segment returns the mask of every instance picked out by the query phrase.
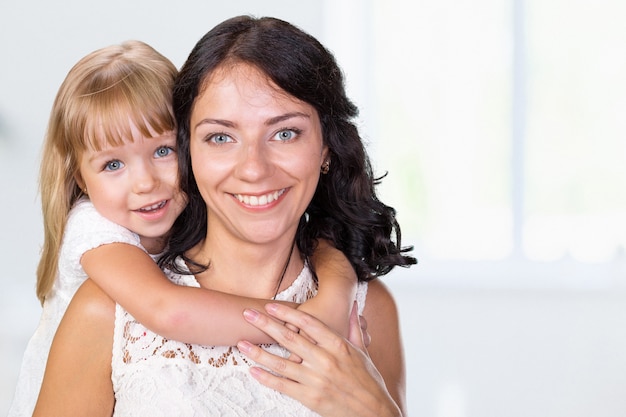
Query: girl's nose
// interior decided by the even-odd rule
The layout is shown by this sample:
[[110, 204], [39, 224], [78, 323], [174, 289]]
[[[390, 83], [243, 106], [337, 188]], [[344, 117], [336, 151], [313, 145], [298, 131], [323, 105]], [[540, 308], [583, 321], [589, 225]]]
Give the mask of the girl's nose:
[[138, 194], [151, 192], [157, 185], [159, 181], [155, 171], [154, 167], [147, 165], [139, 167], [133, 172], [133, 191]]

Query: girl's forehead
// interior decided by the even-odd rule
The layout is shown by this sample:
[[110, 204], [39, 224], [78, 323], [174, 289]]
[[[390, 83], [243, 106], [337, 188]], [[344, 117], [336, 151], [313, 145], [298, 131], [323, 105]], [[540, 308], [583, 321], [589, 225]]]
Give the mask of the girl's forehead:
[[133, 121], [129, 117], [124, 122], [112, 123], [105, 123], [101, 121], [91, 128], [91, 132], [86, 132], [85, 136], [85, 148], [97, 151], [117, 147], [140, 140], [159, 137], [167, 135], [175, 136], [175, 130], [170, 130], [163, 132], [156, 131], [145, 118], [137, 123]]
[[91, 127], [88, 126], [85, 135], [85, 140], [86, 148], [99, 151], [100, 150], [121, 146], [125, 143], [134, 141], [133, 131], [136, 131], [136, 127], [127, 122], [125, 123], [116, 122], [112, 120], [99, 120], [94, 122]]

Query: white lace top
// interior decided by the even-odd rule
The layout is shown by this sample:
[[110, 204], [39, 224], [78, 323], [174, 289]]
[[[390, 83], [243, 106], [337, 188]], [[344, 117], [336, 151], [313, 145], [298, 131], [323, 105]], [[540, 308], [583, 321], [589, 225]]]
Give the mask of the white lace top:
[[51, 291], [45, 300], [40, 321], [26, 348], [18, 380], [14, 399], [9, 412], [9, 417], [28, 416], [32, 414], [39, 393], [52, 340], [62, 318], [74, 294], [87, 277], [79, 261], [85, 252], [104, 244], [119, 242], [131, 244], [142, 248], [137, 235], [99, 215], [90, 201], [82, 199], [70, 210], [59, 257], [58, 273]]
[[[253, 363], [234, 347], [193, 345], [166, 339], [152, 332], [136, 321], [131, 315], [118, 305], [116, 309], [112, 367], [112, 377], [116, 400], [114, 416], [149, 416], [153, 417], [202, 416], [240, 417], [245, 416], [318, 416], [297, 401], [261, 385], [249, 375], [249, 368]], [[306, 266], [291, 286], [276, 297], [280, 300], [302, 302], [316, 294], [316, 285], [309, 270]], [[166, 271], [171, 280], [177, 284], [198, 287], [198, 283], [192, 275], [177, 275]], [[357, 298], [360, 313], [364, 307], [367, 285], [363, 283], [358, 286]], [[277, 345], [263, 345], [268, 350], [286, 357], [287, 351]]]

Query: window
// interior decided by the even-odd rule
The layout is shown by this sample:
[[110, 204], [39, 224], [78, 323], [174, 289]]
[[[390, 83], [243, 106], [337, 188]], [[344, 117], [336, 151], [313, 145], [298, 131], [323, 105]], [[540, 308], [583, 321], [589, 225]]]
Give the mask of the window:
[[[454, 264], [475, 265], [481, 275], [491, 266], [496, 276], [516, 264], [552, 273], [565, 264], [575, 273], [590, 271], [583, 281], [607, 279], [590, 276], [600, 268], [604, 272], [617, 270], [607, 265], [623, 265], [626, 240], [626, 29], [620, 17], [626, 15], [626, 3], [619, 0], [581, 1], [498, 0], [413, 2], [406, 0], [360, 2], [348, 1], [332, 2], [333, 11], [343, 10], [325, 33], [347, 75], [349, 89], [362, 110], [364, 133], [372, 142], [369, 148], [378, 173], [390, 171], [381, 188], [382, 199], [397, 208], [405, 242], [415, 244], [423, 268], [437, 264], [454, 273]], [[577, 277], [558, 278], [575, 282]]]
[[614, 260], [626, 246], [626, 51], [624, 47], [626, 32], [621, 17], [626, 11], [625, 3], [618, 0], [606, 0], [590, 3], [582, 1], [569, 2], [563, 1], [544, 2], [528, 0], [527, 7], [528, 78], [527, 119], [525, 142], [527, 179], [523, 243], [524, 252], [530, 259], [553, 260], [569, 257], [580, 261], [603, 262]]

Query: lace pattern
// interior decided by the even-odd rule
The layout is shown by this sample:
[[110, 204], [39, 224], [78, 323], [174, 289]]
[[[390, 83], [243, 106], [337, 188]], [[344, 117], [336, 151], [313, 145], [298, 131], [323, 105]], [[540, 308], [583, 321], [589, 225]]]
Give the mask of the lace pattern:
[[[112, 376], [116, 399], [115, 416], [148, 415], [157, 417], [184, 416], [318, 416], [293, 399], [261, 385], [249, 375], [249, 369], [254, 363], [233, 346], [205, 346], [183, 343], [167, 339], [151, 332], [135, 320], [128, 312], [117, 306], [113, 349]], [[303, 302], [316, 294], [316, 284], [306, 266], [291, 286], [278, 295], [276, 299]], [[182, 276], [166, 271], [171, 280], [180, 285], [199, 286], [192, 276]], [[289, 352], [275, 344], [261, 346], [270, 352], [286, 357]], [[360, 283], [357, 300], [362, 310], [368, 285]]]

